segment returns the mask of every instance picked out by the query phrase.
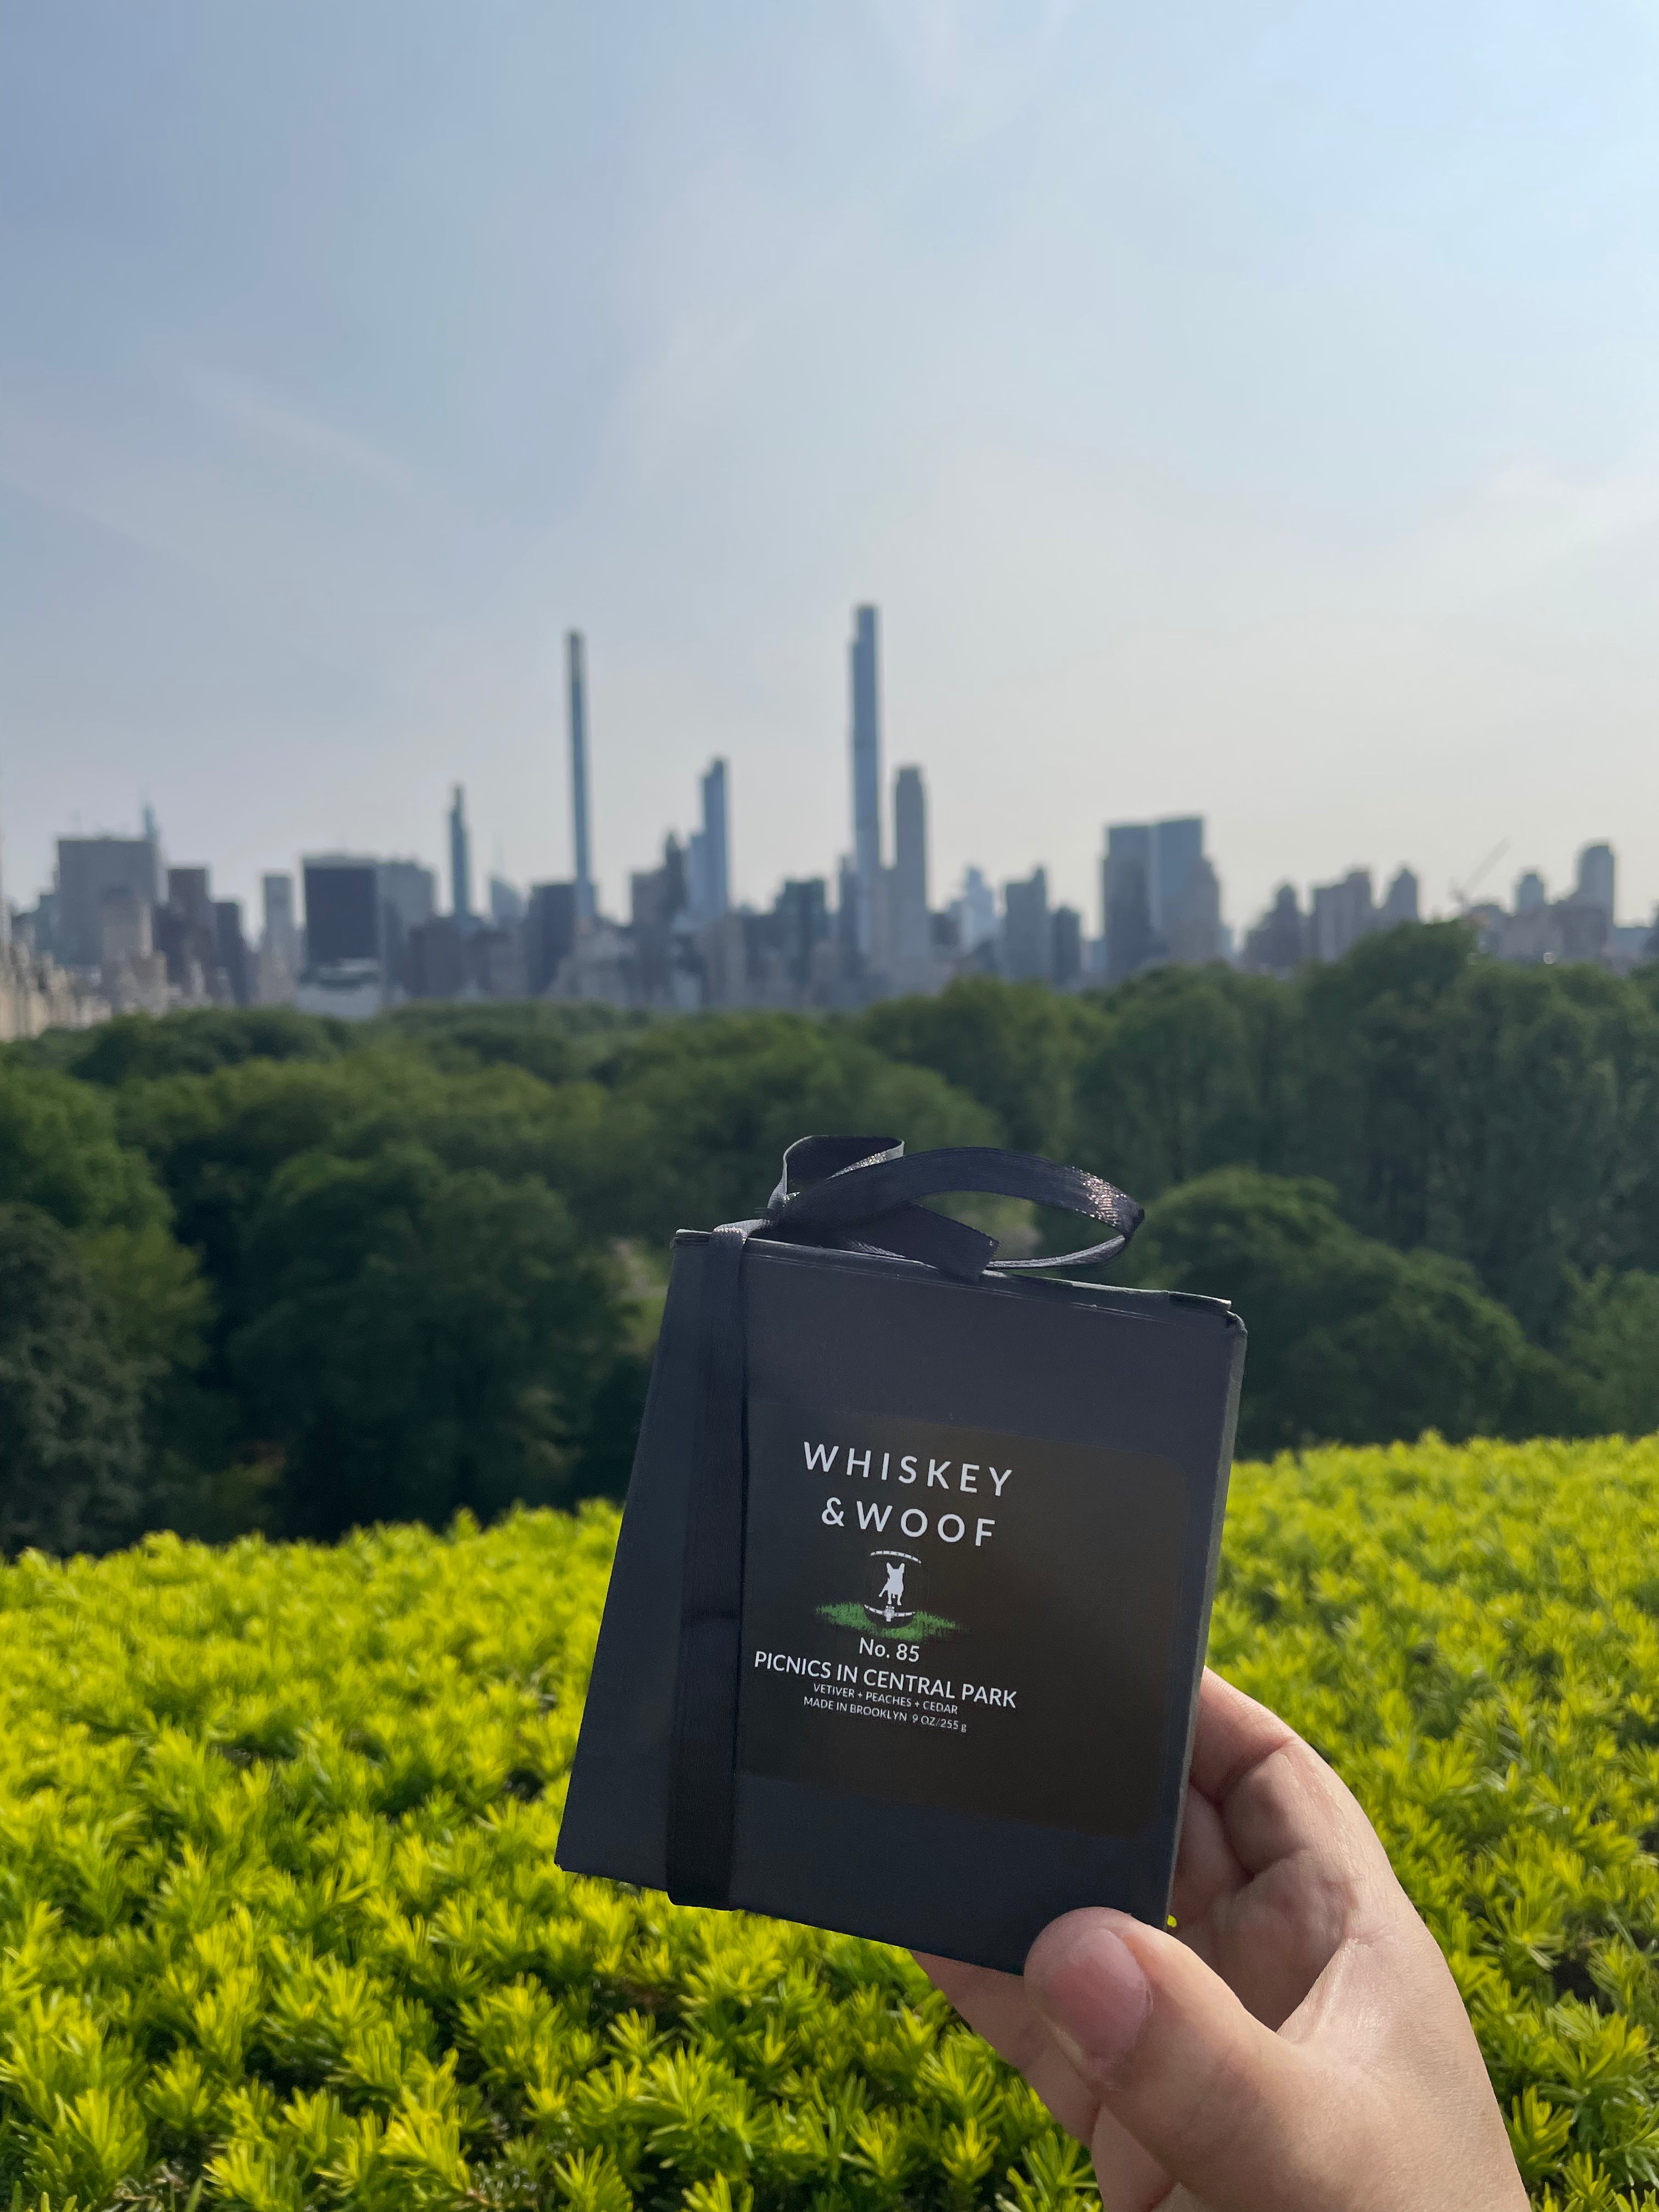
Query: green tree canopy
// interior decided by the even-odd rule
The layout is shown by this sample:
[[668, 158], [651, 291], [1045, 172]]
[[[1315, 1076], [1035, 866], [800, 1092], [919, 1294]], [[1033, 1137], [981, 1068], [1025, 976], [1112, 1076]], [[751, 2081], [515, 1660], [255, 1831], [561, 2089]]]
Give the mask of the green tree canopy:
[[1249, 1455], [1320, 1442], [1381, 1441], [1413, 1437], [1432, 1427], [1449, 1437], [1512, 1433], [1516, 1426], [1580, 1426], [1585, 1412], [1564, 1372], [1528, 1343], [1513, 1316], [1484, 1295], [1468, 1269], [1433, 1252], [1399, 1253], [1343, 1223], [1328, 1185], [1229, 1168], [1186, 1183], [1154, 1202], [1122, 1267], [1127, 1279], [1142, 1285], [1228, 1297], [1250, 1331], [1238, 1448]]
[[9, 1553], [30, 1546], [58, 1553], [105, 1548], [131, 1535], [137, 1524], [143, 1466], [139, 1377], [110, 1341], [101, 1310], [72, 1238], [58, 1221], [36, 1206], [0, 1201], [0, 1550]]
[[860, 1018], [857, 1033], [890, 1059], [932, 1070], [993, 1115], [1012, 1148], [1060, 1159], [1072, 1158], [1077, 1133], [1075, 1086], [1079, 1066], [1097, 1041], [1100, 1020], [1091, 1004], [1036, 983], [1009, 984], [988, 976], [958, 979], [936, 997], [898, 999], [878, 1003]]
[[603, 1205], [614, 1233], [635, 1236], [660, 1250], [678, 1227], [703, 1227], [758, 1213], [777, 1180], [783, 1151], [796, 1139], [810, 1133], [893, 1133], [914, 1149], [1000, 1142], [999, 1125], [985, 1108], [926, 1067], [896, 1065], [850, 1031], [799, 1016], [722, 1014], [648, 1030], [602, 1069], [610, 1093], [584, 1205], [592, 1216]]
[[538, 1182], [508, 1182], [483, 1169], [452, 1170], [420, 1146], [398, 1142], [362, 1161], [313, 1152], [289, 1162], [275, 1177], [247, 1236], [244, 1322], [229, 1344], [229, 1360], [255, 1438], [283, 1454], [291, 1529], [329, 1537], [356, 1523], [388, 1517], [443, 1524], [463, 1505], [486, 1519], [514, 1501], [548, 1502], [573, 1493], [598, 1400], [626, 1350], [626, 1314], [607, 1261], [580, 1243], [563, 1201]]

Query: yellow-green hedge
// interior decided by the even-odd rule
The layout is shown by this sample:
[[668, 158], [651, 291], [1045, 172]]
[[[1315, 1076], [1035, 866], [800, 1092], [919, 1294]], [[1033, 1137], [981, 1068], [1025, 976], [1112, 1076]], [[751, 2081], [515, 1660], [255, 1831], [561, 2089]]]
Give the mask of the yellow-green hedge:
[[[1054, 2207], [1091, 2202], [1082, 2159], [901, 1957], [868, 1943], [708, 1914], [561, 1875], [550, 1856], [615, 1527], [596, 1509], [576, 1519], [529, 1514], [485, 1533], [378, 1532], [331, 1550], [244, 1544], [212, 1553], [165, 1539], [99, 1564], [27, 1559], [0, 1571], [0, 2203], [252, 2207], [538, 2206], [731, 2208]], [[1656, 2208], [1659, 1884], [1659, 1443], [1449, 1447], [1428, 1443], [1238, 1470], [1212, 1651], [1226, 1673], [1287, 1713], [1352, 1781], [1453, 1960], [1540, 2206]]]

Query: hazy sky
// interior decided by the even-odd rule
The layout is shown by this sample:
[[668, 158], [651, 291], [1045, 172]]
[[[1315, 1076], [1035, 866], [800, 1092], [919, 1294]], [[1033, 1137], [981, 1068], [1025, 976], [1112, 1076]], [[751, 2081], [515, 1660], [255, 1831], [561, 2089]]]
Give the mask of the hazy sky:
[[1204, 811], [1231, 921], [1249, 921], [1276, 884], [1412, 861], [1433, 905], [1506, 837], [1487, 890], [1534, 864], [1561, 888], [1583, 841], [1616, 842], [1624, 915], [1646, 915], [1659, 884], [1659, 0], [963, 4], [914, 0], [578, 6], [543, 0], [11, 0], [0, 71], [0, 789], [9, 890], [32, 898], [63, 830], [132, 827], [147, 792], [174, 862], [210, 862], [220, 892], [252, 896], [259, 871], [331, 845], [438, 859], [449, 782], [466, 784], [478, 872], [569, 873], [560, 641], [574, 623], [590, 644], [596, 854], [607, 902], [693, 812], [696, 775], [717, 751], [732, 761], [735, 886], [764, 902], [781, 876], [826, 872], [849, 841], [844, 650], [854, 601], [881, 605], [887, 763], [925, 769], [939, 899], [971, 860], [1001, 879], [1039, 863], [1097, 927], [1097, 860], [1105, 819]]

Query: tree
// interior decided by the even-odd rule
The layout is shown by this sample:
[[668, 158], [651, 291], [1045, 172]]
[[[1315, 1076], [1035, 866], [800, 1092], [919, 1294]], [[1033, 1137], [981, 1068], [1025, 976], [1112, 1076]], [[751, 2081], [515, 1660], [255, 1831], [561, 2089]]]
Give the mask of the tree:
[[106, 1547], [129, 1536], [136, 1527], [143, 1471], [141, 1395], [137, 1375], [110, 1343], [102, 1314], [70, 1233], [42, 1208], [0, 1202], [0, 1549], [9, 1553], [30, 1546], [60, 1553]]
[[93, 1030], [70, 1062], [70, 1071], [82, 1079], [107, 1087], [173, 1075], [210, 1073], [216, 1068], [251, 1060], [326, 1060], [338, 1056], [353, 1044], [351, 1025], [343, 1021], [300, 1012], [289, 1006], [265, 1006], [240, 1010], [215, 1007], [182, 1010], [160, 1019], [143, 1014], [122, 1015]]
[[710, 1015], [652, 1030], [599, 1071], [608, 1080], [609, 1104], [593, 1137], [583, 1205], [591, 1230], [636, 1237], [661, 1250], [678, 1227], [703, 1227], [759, 1213], [777, 1179], [784, 1149], [808, 1133], [891, 1133], [912, 1149], [996, 1143], [1001, 1133], [987, 1110], [926, 1067], [895, 1065], [849, 1030], [799, 1015]]
[[167, 1218], [167, 1202], [141, 1152], [120, 1141], [112, 1101], [100, 1091], [59, 1073], [31, 1066], [15, 1058], [0, 1056], [0, 1201], [35, 1205], [73, 1231], [118, 1224], [136, 1228]]
[[1012, 984], [981, 975], [955, 981], [936, 997], [898, 999], [877, 1004], [859, 1019], [857, 1033], [889, 1059], [932, 1069], [957, 1091], [976, 1100], [1000, 1124], [1005, 1141], [1016, 1150], [1060, 1159], [1070, 1159], [1075, 1135], [1075, 1085], [1079, 1065], [1100, 1034], [1100, 1019], [1091, 1004], [1034, 982]]
[[249, 1316], [229, 1344], [229, 1368], [244, 1401], [252, 1442], [281, 1450], [289, 1533], [331, 1538], [356, 1522], [410, 1518], [442, 1525], [462, 1506], [487, 1519], [515, 1501], [546, 1503], [580, 1494], [584, 1449], [591, 1442], [614, 1459], [614, 1439], [593, 1437], [596, 1412], [617, 1419], [614, 1374], [627, 1357], [626, 1315], [608, 1260], [580, 1243], [562, 1200], [537, 1182], [509, 1183], [483, 1170], [450, 1170], [423, 1147], [399, 1142], [362, 1162], [314, 1152], [291, 1161], [276, 1176], [248, 1234], [244, 1296]]
[[1098, 1031], [1077, 1072], [1078, 1161], [1144, 1200], [1211, 1169], [1231, 1164], [1273, 1168], [1291, 1106], [1294, 1030], [1293, 1000], [1283, 988], [1265, 979], [1237, 975], [1218, 966], [1164, 966], [1133, 978], [1103, 999]]
[[1578, 1284], [1565, 1337], [1564, 1354], [1572, 1367], [1587, 1377], [1595, 1394], [1601, 1430], [1633, 1436], [1659, 1430], [1659, 1274], [1633, 1271], [1619, 1273], [1606, 1269], [1590, 1281]]
[[1469, 1270], [1437, 1253], [1401, 1254], [1344, 1224], [1329, 1186], [1230, 1168], [1193, 1181], [1154, 1202], [1121, 1272], [1140, 1284], [1229, 1298], [1250, 1331], [1239, 1435], [1240, 1451], [1252, 1455], [1318, 1442], [1363, 1443], [1413, 1437], [1431, 1427], [1453, 1438], [1539, 1425], [1583, 1428], [1587, 1411], [1564, 1370], [1528, 1344], [1511, 1314], [1483, 1295]]

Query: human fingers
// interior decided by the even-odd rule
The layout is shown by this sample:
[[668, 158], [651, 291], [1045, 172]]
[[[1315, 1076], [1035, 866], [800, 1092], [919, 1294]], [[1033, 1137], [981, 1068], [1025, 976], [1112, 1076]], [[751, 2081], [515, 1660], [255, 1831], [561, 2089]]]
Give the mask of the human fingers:
[[[1066, 1916], [1038, 1937], [1024, 1973], [1033, 2010], [1046, 2024], [1077, 2078], [1116, 2125], [1097, 2164], [1110, 2212], [1148, 2212], [1165, 2200], [1171, 2178], [1217, 2212], [1272, 2203], [1280, 2212], [1310, 2212], [1349, 2201], [1368, 2096], [1363, 2081], [1334, 2095], [1316, 2055], [1277, 2036], [1255, 2020], [1224, 1982], [1181, 1943], [1120, 1913], [1091, 1909]], [[1116, 2130], [1123, 2130], [1146, 2155], [1139, 2177], [1123, 2169]]]
[[1061, 2126], [1091, 2149], [1103, 2212], [1138, 2212], [1141, 2205], [1157, 2202], [1170, 2181], [1149, 2154], [1100, 2105], [1097, 2092], [1083, 2081], [1033, 2005], [1021, 1978], [917, 1952], [916, 1961], [966, 2021], [1024, 2075]]
[[1083, 2142], [1091, 2139], [1096, 2115], [1096, 2099], [1079, 2076], [1033, 2006], [1022, 1978], [918, 1951], [912, 1956], [964, 2021], [1025, 2078], [1060, 2125]]
[[1246, 1875], [1254, 1879], [1282, 1862], [1299, 1860], [1310, 1885], [1356, 1903], [1390, 1911], [1401, 1896], [1385, 1852], [1364, 1813], [1334, 1770], [1281, 1719], [1206, 1671], [1193, 1763], [1193, 1785], [1212, 1802], [1221, 1819], [1229, 1846]]

